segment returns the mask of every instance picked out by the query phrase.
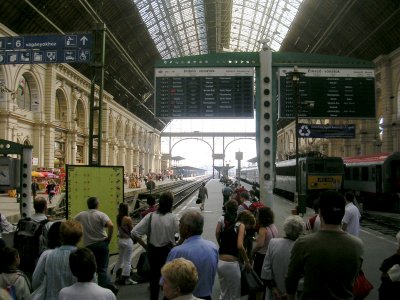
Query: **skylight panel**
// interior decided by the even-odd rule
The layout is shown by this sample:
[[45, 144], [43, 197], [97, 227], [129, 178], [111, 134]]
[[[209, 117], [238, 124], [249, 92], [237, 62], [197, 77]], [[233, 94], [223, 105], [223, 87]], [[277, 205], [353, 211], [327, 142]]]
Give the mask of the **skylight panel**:
[[[133, 0], [137, 7], [162, 57], [167, 58], [179, 56], [195, 55], [208, 53], [207, 34], [207, 27], [205, 23], [205, 13], [204, 0]], [[269, 39], [268, 45], [272, 50], [278, 51], [297, 13], [299, 6], [304, 0], [233, 0], [230, 24], [231, 23], [229, 48], [233, 51], [258, 51], [262, 47], [259, 41]], [[169, 45], [165, 49], [163, 45]]]

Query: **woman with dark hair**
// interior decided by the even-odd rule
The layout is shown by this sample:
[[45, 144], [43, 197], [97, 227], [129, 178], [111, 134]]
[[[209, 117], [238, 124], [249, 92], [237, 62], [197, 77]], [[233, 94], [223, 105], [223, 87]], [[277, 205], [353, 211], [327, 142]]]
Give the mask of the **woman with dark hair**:
[[[253, 268], [257, 275], [261, 277], [261, 271], [264, 260], [268, 247], [270, 240], [274, 238], [278, 237], [278, 231], [274, 224], [274, 214], [271, 208], [267, 207], [259, 207], [257, 215], [257, 223], [258, 227], [259, 227], [255, 245], [252, 250], [252, 255], [254, 259]], [[264, 292], [257, 293], [257, 299], [264, 299], [265, 289]], [[256, 299], [256, 295], [250, 294], [248, 299]]]
[[237, 201], [232, 199], [232, 200], [227, 201], [225, 204], [225, 212], [218, 220], [215, 233], [218, 244], [220, 243], [220, 235], [223, 230], [236, 222], [238, 205]]
[[[148, 255], [150, 266], [150, 300], [157, 300], [159, 295], [159, 282], [161, 274], [161, 270], [171, 249], [175, 243], [175, 236], [179, 231], [179, 222], [177, 216], [171, 212], [174, 198], [173, 193], [169, 191], [161, 194], [157, 211], [147, 214], [133, 229], [131, 233], [134, 238], [148, 251]], [[142, 239], [143, 234], [147, 236], [147, 245]]]
[[137, 284], [130, 277], [132, 254], [133, 256], [133, 242], [130, 233], [133, 228], [133, 224], [132, 220], [129, 216], [129, 206], [125, 203], [120, 203], [119, 206], [117, 218], [118, 234], [118, 241], [119, 253], [118, 260], [116, 266], [117, 269], [116, 274], [117, 275], [116, 282], [123, 285], [128, 285]]
[[217, 273], [219, 278], [221, 293], [219, 299], [225, 299], [236, 300], [241, 298], [241, 275], [239, 263], [239, 257], [243, 262], [247, 271], [251, 270], [251, 264], [245, 248], [244, 241], [246, 233], [246, 230], [251, 229], [255, 224], [255, 219], [253, 215], [250, 211], [246, 210], [239, 214], [236, 220], [233, 224], [224, 224], [224, 229], [220, 232], [219, 241], [219, 256]]

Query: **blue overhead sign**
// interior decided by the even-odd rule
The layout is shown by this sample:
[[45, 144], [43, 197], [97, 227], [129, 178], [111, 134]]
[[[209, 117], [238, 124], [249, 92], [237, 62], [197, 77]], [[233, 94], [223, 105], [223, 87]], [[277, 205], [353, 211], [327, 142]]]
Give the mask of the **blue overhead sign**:
[[0, 64], [17, 64], [62, 63], [88, 63], [90, 62], [92, 46], [92, 33], [82, 33], [80, 34], [58, 35], [30, 36], [0, 37]]
[[341, 125], [334, 125], [312, 124], [298, 124], [298, 129], [299, 137], [302, 138], [355, 138], [355, 124]]

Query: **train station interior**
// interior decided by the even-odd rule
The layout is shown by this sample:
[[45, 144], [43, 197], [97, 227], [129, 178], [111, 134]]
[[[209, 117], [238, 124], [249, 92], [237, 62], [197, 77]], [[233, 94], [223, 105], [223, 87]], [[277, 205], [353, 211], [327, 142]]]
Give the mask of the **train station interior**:
[[[399, 230], [400, 196], [400, 0], [71, 0], [0, 0], [0, 176], [0, 213], [13, 223], [32, 213], [31, 182], [38, 183], [39, 194], [47, 198], [47, 185], [57, 185], [55, 201], [47, 203], [53, 217], [67, 218], [83, 209], [88, 193], [100, 193], [112, 199], [102, 206], [115, 221], [119, 202], [126, 202], [137, 216], [139, 207], [147, 205], [143, 199], [156, 190], [202, 179], [209, 190], [208, 198], [201, 210], [205, 220], [204, 237], [213, 241], [216, 221], [223, 213], [221, 191], [225, 179], [236, 181], [246, 189], [259, 188], [261, 202], [275, 210], [275, 222], [282, 236], [284, 219], [290, 214], [299, 214], [305, 218], [312, 216], [312, 203], [319, 191], [328, 189], [353, 191], [366, 210], [378, 210], [381, 229], [364, 214], [360, 237], [366, 245], [364, 271], [375, 287], [366, 300], [378, 299], [381, 260], [396, 251], [395, 233]], [[148, 286], [138, 284], [121, 288], [117, 299], [148, 299]], [[180, 217], [186, 209], [200, 209], [196, 202], [199, 185], [182, 199], [183, 207], [174, 206], [174, 212]], [[7, 179], [10, 168], [16, 168], [13, 159], [19, 155], [25, 159], [19, 169], [21, 191]], [[142, 248], [135, 244], [132, 266], [136, 264]], [[217, 278], [212, 297], [217, 299], [220, 289]], [[113, 247], [117, 248], [115, 234]], [[117, 263], [114, 256], [110, 264]]]
[[[170, 1], [163, 3], [156, 1], [49, 1], [41, 2], [4, 0], [0, 14], [2, 27], [1, 36], [65, 34], [75, 32], [90, 32], [96, 23], [104, 23], [106, 28], [106, 55], [104, 76], [103, 139], [101, 164], [106, 165], [124, 165], [127, 173], [158, 172], [173, 164], [171, 157], [179, 154], [162, 150], [164, 130], [175, 120], [166, 118], [159, 118], [154, 115], [154, 66], [156, 61], [189, 56], [217, 53], [258, 52], [264, 44], [274, 52], [291, 52], [340, 56], [371, 61], [375, 66], [375, 87], [376, 117], [372, 119], [308, 119], [299, 121], [314, 124], [356, 124], [355, 138], [349, 139], [334, 139], [312, 138], [299, 140], [299, 153], [318, 151], [326, 155], [344, 157], [399, 150], [399, 64], [399, 5], [397, 1], [309, 1], [228, 1], [216, 2]], [[89, 164], [90, 70], [89, 64], [5, 64], [0, 65], [1, 103], [0, 138], [34, 146], [35, 168], [62, 168], [67, 164]], [[294, 156], [296, 142], [294, 124], [292, 119], [280, 119], [277, 124], [276, 159], [280, 161]], [[191, 136], [204, 139], [198, 129], [193, 127]], [[180, 132], [185, 132], [187, 126], [181, 125]], [[237, 152], [241, 145], [235, 147], [230, 152]], [[225, 165], [226, 158], [217, 164]], [[99, 160], [94, 152], [94, 161]]]

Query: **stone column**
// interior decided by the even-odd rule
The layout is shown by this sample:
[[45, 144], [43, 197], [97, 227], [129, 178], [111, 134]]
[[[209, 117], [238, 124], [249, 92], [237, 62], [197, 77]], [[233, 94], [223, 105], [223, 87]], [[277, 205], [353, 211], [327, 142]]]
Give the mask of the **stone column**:
[[390, 58], [386, 55], [379, 56], [375, 61], [376, 67], [376, 73], [381, 75], [379, 81], [381, 89], [381, 93], [380, 96], [382, 100], [382, 115], [384, 119], [384, 130], [381, 150], [384, 152], [391, 152], [393, 149], [393, 140], [395, 137], [394, 129], [392, 125], [394, 122], [393, 116], [395, 119], [394, 107], [396, 107], [396, 103], [393, 103], [392, 86], [392, 82], [391, 63]]
[[133, 174], [133, 159], [134, 151], [131, 145], [127, 149], [126, 156], [125, 171], [129, 176], [132, 172]]
[[125, 167], [126, 155], [126, 151], [125, 142], [122, 140], [119, 141], [118, 152], [118, 159], [117, 164]]

